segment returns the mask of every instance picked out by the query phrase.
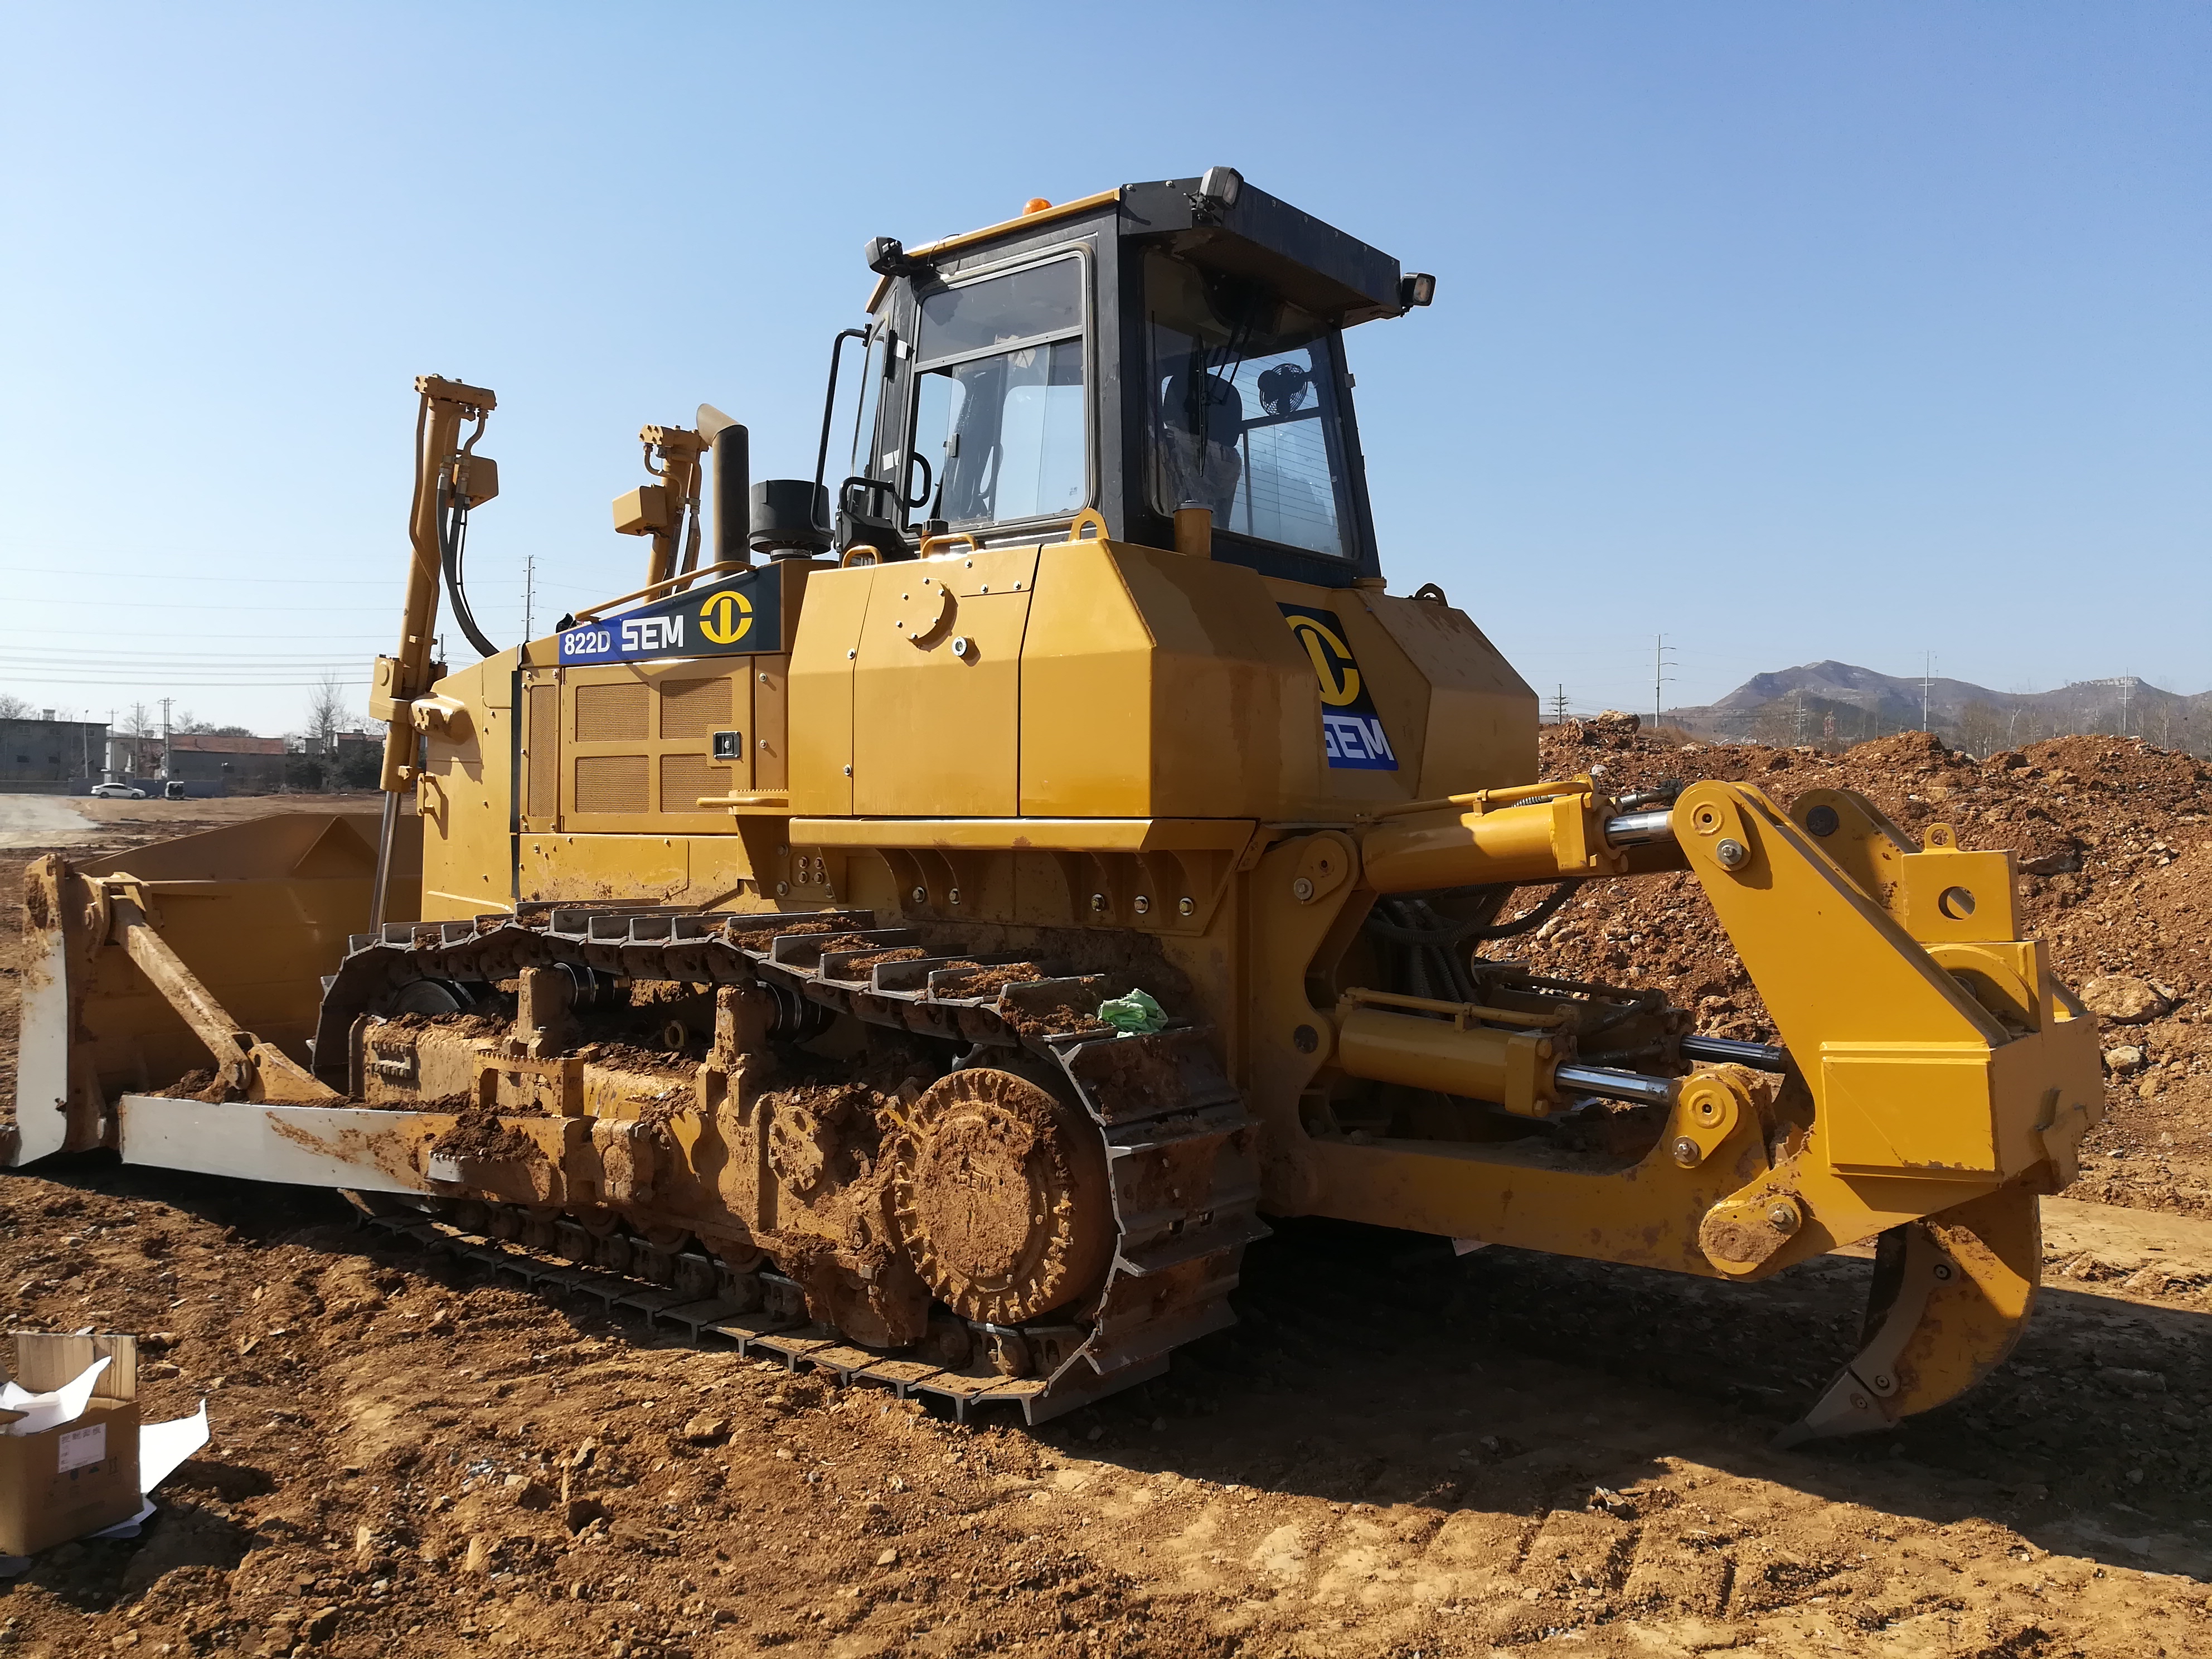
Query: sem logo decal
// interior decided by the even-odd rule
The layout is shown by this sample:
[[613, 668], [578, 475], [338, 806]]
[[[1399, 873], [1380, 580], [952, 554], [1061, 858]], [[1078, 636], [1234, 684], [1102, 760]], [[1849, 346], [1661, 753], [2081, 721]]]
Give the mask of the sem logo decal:
[[1280, 609], [1290, 629], [1313, 662], [1322, 703], [1322, 727], [1328, 764], [1332, 769], [1397, 770], [1397, 763], [1361, 671], [1342, 631], [1341, 621], [1332, 611], [1309, 606], [1281, 605]]
[[744, 594], [733, 589], [725, 589], [714, 593], [699, 610], [700, 630], [710, 642], [729, 646], [744, 638], [752, 626], [752, 605]]
[[695, 658], [781, 649], [781, 573], [769, 568], [747, 570], [701, 589], [665, 597], [622, 613], [563, 630], [559, 636], [559, 661], [564, 665], [601, 664], [672, 658]]

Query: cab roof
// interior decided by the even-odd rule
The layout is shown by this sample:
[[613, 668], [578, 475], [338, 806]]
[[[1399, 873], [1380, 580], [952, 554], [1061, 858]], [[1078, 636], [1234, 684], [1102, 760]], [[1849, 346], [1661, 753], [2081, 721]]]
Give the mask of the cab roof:
[[[970, 232], [941, 239], [906, 252], [906, 258], [925, 264], [976, 250], [1001, 239], [1028, 235], [1056, 221], [1111, 215], [1117, 234], [1124, 240], [1156, 242], [1198, 264], [1263, 282], [1301, 308], [1339, 326], [1402, 314], [1409, 307], [1402, 294], [1400, 261], [1221, 168], [1202, 177], [1130, 184], [1033, 211]], [[1224, 201], [1220, 176], [1234, 179]]]

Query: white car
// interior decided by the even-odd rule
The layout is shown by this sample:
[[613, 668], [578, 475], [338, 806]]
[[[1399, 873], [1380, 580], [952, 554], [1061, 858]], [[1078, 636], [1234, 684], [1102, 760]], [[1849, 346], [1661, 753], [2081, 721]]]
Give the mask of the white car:
[[142, 788], [122, 783], [101, 783], [92, 787], [88, 793], [91, 797], [139, 800], [147, 799], [147, 792]]

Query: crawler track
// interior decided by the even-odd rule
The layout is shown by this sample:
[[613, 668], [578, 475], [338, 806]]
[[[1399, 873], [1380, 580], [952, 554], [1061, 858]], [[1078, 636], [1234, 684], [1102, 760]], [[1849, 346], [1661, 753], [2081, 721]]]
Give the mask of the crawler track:
[[[1234, 1322], [1229, 1302], [1246, 1244], [1267, 1235], [1255, 1212], [1259, 1194], [1254, 1123], [1209, 1048], [1206, 1028], [1186, 1024], [1139, 1036], [1054, 1034], [1034, 1015], [1064, 1004], [1097, 1000], [1102, 976], [1059, 974], [1049, 963], [1003, 956], [882, 957], [923, 945], [918, 930], [874, 927], [872, 912], [714, 913], [624, 907], [550, 907], [459, 922], [390, 925], [379, 935], [355, 935], [338, 972], [327, 982], [315, 1051], [320, 1070], [341, 1084], [352, 1024], [416, 981], [498, 981], [529, 967], [563, 963], [635, 980], [763, 985], [777, 995], [791, 1030], [834, 1012], [964, 1046], [963, 1063], [987, 1063], [994, 1049], [1027, 1054], [1056, 1070], [1087, 1112], [1104, 1148], [1117, 1232], [1104, 1287], [1078, 1322], [975, 1327], [980, 1349], [1023, 1353], [1026, 1376], [974, 1365], [955, 1370], [848, 1345], [833, 1330], [807, 1327], [795, 1285], [767, 1273], [761, 1297], [712, 1298], [583, 1267], [430, 1220], [387, 1215], [373, 1221], [427, 1243], [440, 1242], [529, 1283], [585, 1293], [690, 1330], [696, 1340], [723, 1340], [951, 1402], [957, 1412], [994, 1401], [1018, 1403], [1032, 1423], [1160, 1374], [1173, 1348]], [[775, 931], [803, 921], [805, 933]]]

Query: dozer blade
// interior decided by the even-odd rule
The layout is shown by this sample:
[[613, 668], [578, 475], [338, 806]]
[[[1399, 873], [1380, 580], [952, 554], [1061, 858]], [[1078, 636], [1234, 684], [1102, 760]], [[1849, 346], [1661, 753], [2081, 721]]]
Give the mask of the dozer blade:
[[1818, 1438], [1878, 1431], [1952, 1400], [1975, 1386], [2011, 1352], [2032, 1310], [2042, 1262], [2038, 1194], [2016, 1184], [1880, 1235], [1874, 1286], [1858, 1352], [1803, 1418], [1784, 1431], [1776, 1443], [1785, 1448]]
[[[325, 976], [345, 957], [349, 934], [367, 923], [376, 854], [376, 816], [360, 812], [280, 812], [96, 859], [70, 860], [55, 854], [33, 861], [26, 872], [22, 989], [15, 1126], [0, 1129], [0, 1168], [115, 1142], [115, 1099], [165, 1086], [214, 1060], [258, 1101], [295, 1102], [329, 1097], [307, 1066]], [[394, 917], [417, 914], [420, 819], [403, 817], [390, 906]]]

